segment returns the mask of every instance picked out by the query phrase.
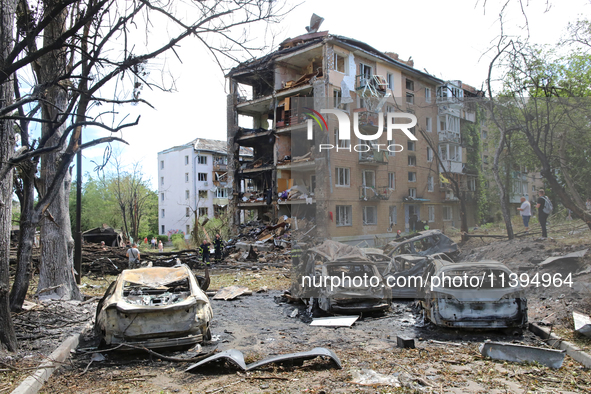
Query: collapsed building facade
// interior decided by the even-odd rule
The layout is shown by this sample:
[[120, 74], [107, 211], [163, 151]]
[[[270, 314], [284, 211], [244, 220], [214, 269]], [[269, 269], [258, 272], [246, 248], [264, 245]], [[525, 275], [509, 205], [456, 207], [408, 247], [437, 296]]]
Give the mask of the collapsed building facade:
[[[324, 32], [314, 32], [281, 42], [278, 50], [264, 57], [238, 66], [228, 73], [230, 91], [227, 104], [228, 134], [228, 181], [232, 188], [229, 205], [234, 225], [244, 219], [243, 211], [256, 211], [259, 218], [273, 219], [283, 215], [314, 220], [318, 234], [342, 242], [357, 243], [364, 240], [373, 245], [375, 236], [387, 238], [401, 232], [413, 231], [427, 225], [432, 228], [459, 227], [460, 218], [458, 199], [439, 175], [443, 170], [436, 160], [432, 147], [436, 147], [443, 166], [470, 195], [473, 175], [467, 167], [465, 149], [462, 145], [461, 126], [476, 121], [475, 108], [464, 105], [464, 92], [470, 88], [459, 81], [444, 81], [414, 68], [413, 60], [403, 61], [395, 53], [379, 51], [360, 41]], [[376, 140], [360, 138], [354, 131], [357, 126], [362, 136], [375, 134], [379, 124], [387, 125], [384, 115], [392, 112], [416, 115], [417, 124], [408, 130], [417, 138], [415, 142], [399, 130], [394, 130], [391, 140], [385, 132]], [[351, 122], [350, 140], [343, 140], [338, 118], [332, 114], [320, 114], [326, 109], [339, 109], [359, 123]], [[253, 149], [253, 162], [239, 162], [239, 150], [245, 147]], [[468, 222], [474, 224], [474, 198], [468, 206]]]

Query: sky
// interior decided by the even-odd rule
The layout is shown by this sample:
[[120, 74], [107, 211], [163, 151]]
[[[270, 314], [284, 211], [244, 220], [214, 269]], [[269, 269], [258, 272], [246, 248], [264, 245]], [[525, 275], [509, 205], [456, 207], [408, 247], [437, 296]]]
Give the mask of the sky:
[[[499, 13], [505, 1], [487, 0], [484, 8], [483, 1], [457, 0], [450, 1], [428, 0], [335, 1], [331, 0], [313, 1], [308, 0], [300, 3], [288, 14], [279, 25], [252, 27], [251, 32], [251, 46], [266, 45], [273, 41], [275, 49], [283, 39], [305, 34], [313, 12], [325, 19], [319, 30], [360, 40], [381, 51], [397, 52], [402, 60], [412, 57], [416, 69], [427, 72], [444, 80], [458, 80], [478, 88], [483, 85], [491, 57], [488, 51], [498, 38], [500, 32]], [[226, 139], [226, 83], [224, 74], [205, 47], [195, 39], [186, 39], [176, 51], [182, 63], [173, 54], [147, 64], [152, 78], [158, 78], [164, 68], [175, 78], [175, 92], [144, 89], [140, 96], [154, 105], [154, 109], [144, 105], [121, 108], [120, 115], [128, 115], [128, 120], [140, 116], [139, 125], [126, 129], [121, 136], [130, 144], [112, 143], [112, 149], [119, 154], [125, 166], [140, 162], [145, 178], [150, 180], [153, 187], [157, 185], [157, 153], [197, 138]], [[519, 2], [515, 0], [507, 8], [503, 27], [506, 34], [524, 37], [528, 35], [531, 43], [555, 45], [566, 32], [567, 23], [590, 14], [591, 0], [553, 1], [548, 9], [546, 0], [523, 1], [529, 29], [524, 29], [526, 20], [519, 8]], [[97, 162], [102, 162], [105, 146], [97, 146], [84, 151], [83, 172], [92, 174]], [[90, 128], [85, 130], [83, 139], [87, 141], [100, 134]], [[163, 26], [152, 33], [165, 37], [167, 29]]]

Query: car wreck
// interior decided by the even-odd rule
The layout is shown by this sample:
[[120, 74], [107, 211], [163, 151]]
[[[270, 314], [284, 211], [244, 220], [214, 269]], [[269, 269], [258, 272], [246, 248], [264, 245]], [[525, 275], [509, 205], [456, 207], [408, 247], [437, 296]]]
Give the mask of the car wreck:
[[186, 264], [173, 267], [154, 267], [124, 270], [109, 287], [97, 307], [95, 323], [95, 330], [100, 337], [102, 346], [110, 346], [128, 343], [134, 347], [161, 348], [190, 346], [211, 338], [210, 323], [213, 315], [209, 300], [199, 286], [194, 275]]
[[472, 328], [523, 328], [527, 323], [527, 300], [524, 295], [523, 288], [517, 283], [513, 283], [509, 280], [511, 272], [504, 264], [494, 261], [453, 263], [440, 259], [433, 259], [423, 277], [425, 278], [421, 303], [426, 318], [438, 326]]
[[411, 235], [397, 239], [388, 243], [384, 249], [384, 254], [392, 257], [397, 255], [406, 254], [411, 254], [423, 256], [432, 255], [436, 253], [445, 253], [452, 257], [459, 254], [460, 250], [455, 242], [438, 230], [428, 230], [417, 233], [419, 235]]
[[384, 285], [383, 278], [375, 262], [371, 261], [361, 249], [334, 241], [328, 240], [322, 244], [305, 252], [303, 256], [298, 278], [301, 282], [304, 298], [312, 300], [314, 306], [326, 312], [333, 313], [353, 313], [385, 311], [390, 308], [391, 301], [390, 290]]

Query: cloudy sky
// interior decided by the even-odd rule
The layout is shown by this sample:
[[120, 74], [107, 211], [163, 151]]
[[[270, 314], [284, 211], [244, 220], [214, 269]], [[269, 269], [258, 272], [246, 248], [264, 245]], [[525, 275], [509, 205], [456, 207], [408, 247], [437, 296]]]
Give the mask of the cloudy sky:
[[[320, 30], [364, 41], [378, 50], [396, 52], [405, 60], [412, 56], [415, 67], [445, 80], [459, 80], [479, 88], [486, 77], [489, 58], [487, 51], [499, 36], [500, 28], [498, 17], [503, 1], [487, 0], [485, 9], [482, 1], [460, 0], [449, 1], [433, 0], [414, 0], [350, 1], [336, 0], [308, 1], [303, 2], [285, 17], [282, 23], [268, 29], [261, 26], [251, 30], [252, 44], [263, 43], [270, 44], [273, 31], [275, 45], [287, 38], [304, 34], [313, 12], [325, 18]], [[122, 136], [130, 145], [113, 144], [113, 149], [120, 152], [124, 164], [140, 162], [146, 177], [156, 186], [157, 172], [157, 153], [168, 148], [185, 143], [197, 137], [219, 139], [226, 139], [226, 86], [224, 74], [204, 47], [193, 38], [183, 42], [177, 51], [182, 63], [173, 54], [147, 65], [152, 77], [158, 76], [164, 67], [174, 75], [176, 91], [172, 93], [144, 89], [142, 94], [156, 109], [141, 105], [120, 109], [120, 115], [129, 113], [129, 120], [141, 115], [139, 126], [125, 130]], [[591, 0], [553, 1], [548, 11], [545, 0], [533, 0], [525, 7], [531, 42], [554, 45], [566, 33], [566, 24], [591, 13]], [[513, 1], [507, 11], [504, 28], [506, 33], [517, 36], [524, 36], [528, 34], [523, 28], [526, 20], [518, 7], [518, 1]], [[96, 162], [102, 161], [104, 147], [94, 147], [84, 152], [83, 173], [92, 173]], [[90, 139], [97, 133], [91, 129], [85, 132], [85, 141]], [[154, 32], [165, 36], [167, 31], [163, 28]]]

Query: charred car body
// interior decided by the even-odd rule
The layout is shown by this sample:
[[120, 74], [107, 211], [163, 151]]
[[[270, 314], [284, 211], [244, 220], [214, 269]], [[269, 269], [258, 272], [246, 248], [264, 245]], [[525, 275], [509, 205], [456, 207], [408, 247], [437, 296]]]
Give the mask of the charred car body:
[[313, 300], [314, 304], [324, 311], [331, 313], [352, 313], [385, 311], [390, 308], [391, 298], [389, 289], [384, 285], [383, 279], [375, 263], [368, 258], [361, 249], [329, 240], [316, 247], [308, 250], [303, 254], [300, 265], [297, 269], [296, 280], [300, 281], [301, 298]]
[[421, 302], [426, 318], [437, 325], [447, 327], [480, 328], [501, 328], [524, 327], [527, 323], [527, 302], [522, 288], [518, 283], [510, 283], [511, 271], [502, 263], [494, 261], [453, 263], [439, 259], [435, 259], [431, 263], [424, 275], [423, 298]]
[[154, 267], [129, 270], [124, 270], [110, 286], [97, 306], [95, 329], [101, 337], [101, 345], [106, 346], [128, 343], [134, 346], [153, 348], [189, 346], [211, 338], [211, 333], [209, 327], [213, 314], [208, 298], [199, 287], [196, 279], [187, 265], [181, 265], [174, 267]]
[[384, 249], [385, 254], [392, 257], [403, 254], [410, 254], [424, 256], [432, 255], [438, 253], [445, 253], [452, 257], [459, 253], [459, 248], [455, 242], [438, 230], [428, 230], [417, 233], [419, 235], [413, 235], [400, 238], [394, 241], [389, 242]]

